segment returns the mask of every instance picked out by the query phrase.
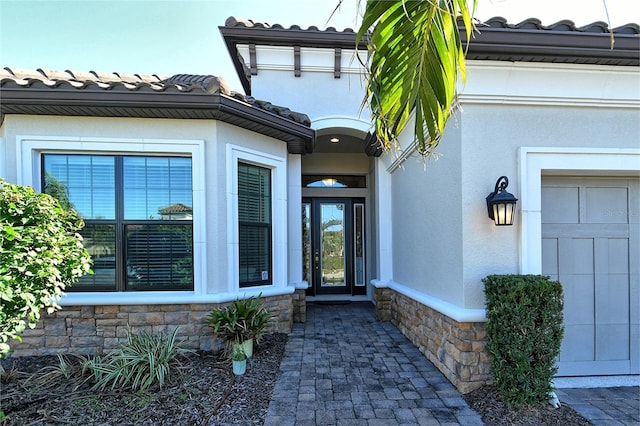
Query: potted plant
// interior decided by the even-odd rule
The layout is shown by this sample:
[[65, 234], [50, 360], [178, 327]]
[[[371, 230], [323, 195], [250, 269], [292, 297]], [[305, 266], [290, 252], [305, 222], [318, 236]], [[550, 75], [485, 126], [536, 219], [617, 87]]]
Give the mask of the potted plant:
[[230, 306], [231, 310], [235, 312], [239, 320], [243, 327], [242, 334], [242, 341], [245, 346], [245, 352], [250, 359], [253, 354], [253, 349], [254, 341], [258, 342], [267, 330], [271, 322], [272, 315], [263, 305], [259, 295], [256, 297], [251, 297], [247, 299], [234, 301]]
[[260, 337], [266, 332], [271, 321], [272, 315], [262, 304], [259, 296], [241, 300], [237, 299], [227, 306], [215, 309], [208, 315], [207, 321], [212, 330], [217, 334], [225, 341], [227, 349], [236, 342], [244, 344], [244, 352], [247, 357], [251, 358], [253, 354], [253, 345], [254, 339], [259, 341]]
[[233, 373], [240, 376], [245, 374], [246, 370], [247, 356], [244, 350], [244, 344], [237, 342], [233, 344], [231, 356], [233, 371]]

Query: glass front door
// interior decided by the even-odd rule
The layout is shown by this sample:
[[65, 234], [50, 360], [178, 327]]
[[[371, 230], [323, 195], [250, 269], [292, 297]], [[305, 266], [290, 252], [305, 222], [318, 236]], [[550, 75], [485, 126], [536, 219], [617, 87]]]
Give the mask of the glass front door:
[[364, 272], [364, 200], [347, 198], [335, 199], [314, 198], [303, 200], [303, 252], [304, 266], [303, 271], [306, 279], [311, 285], [311, 294], [364, 294], [365, 285]]

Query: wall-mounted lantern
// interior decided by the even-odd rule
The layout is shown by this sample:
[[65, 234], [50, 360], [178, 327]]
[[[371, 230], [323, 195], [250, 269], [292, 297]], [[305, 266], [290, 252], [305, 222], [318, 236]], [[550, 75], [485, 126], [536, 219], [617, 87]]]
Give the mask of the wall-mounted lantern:
[[517, 199], [510, 193], [505, 190], [508, 186], [509, 182], [507, 176], [501, 176], [496, 182], [494, 192], [490, 193], [486, 198], [489, 219], [494, 220], [496, 226], [512, 225], [515, 214], [515, 211]]

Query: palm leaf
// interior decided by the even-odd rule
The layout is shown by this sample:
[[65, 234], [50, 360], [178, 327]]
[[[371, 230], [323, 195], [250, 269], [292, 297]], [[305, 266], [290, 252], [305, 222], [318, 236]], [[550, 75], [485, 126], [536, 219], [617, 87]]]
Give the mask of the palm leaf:
[[[473, 28], [467, 0], [368, 0], [362, 23], [357, 35], [358, 43], [368, 34], [369, 64], [366, 101], [370, 104], [376, 133], [386, 148], [390, 147], [409, 122], [415, 115], [415, 134], [419, 152], [425, 156], [432, 151], [439, 142], [448, 118], [456, 104], [457, 96], [456, 88], [458, 71], [464, 82], [466, 75], [464, 63], [465, 50], [460, 38], [457, 19], [461, 16], [468, 40]], [[473, 10], [478, 0], [473, 0]]]

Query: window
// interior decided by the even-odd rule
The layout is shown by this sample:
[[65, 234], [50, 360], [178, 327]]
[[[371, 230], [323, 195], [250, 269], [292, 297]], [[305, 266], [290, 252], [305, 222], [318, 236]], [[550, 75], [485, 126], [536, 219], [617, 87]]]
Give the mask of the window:
[[308, 188], [366, 188], [366, 177], [359, 175], [302, 175], [302, 186]]
[[272, 282], [272, 230], [271, 197], [271, 170], [269, 169], [244, 163], [238, 163], [238, 210], [239, 232], [239, 287], [246, 287], [269, 284]]
[[68, 291], [146, 291], [193, 290], [192, 163], [189, 157], [125, 156], [58, 154], [43, 154], [43, 187], [45, 192], [58, 198], [63, 204], [76, 210], [85, 221], [85, 227], [82, 232], [85, 246], [93, 258], [93, 275], [85, 276]]

